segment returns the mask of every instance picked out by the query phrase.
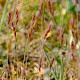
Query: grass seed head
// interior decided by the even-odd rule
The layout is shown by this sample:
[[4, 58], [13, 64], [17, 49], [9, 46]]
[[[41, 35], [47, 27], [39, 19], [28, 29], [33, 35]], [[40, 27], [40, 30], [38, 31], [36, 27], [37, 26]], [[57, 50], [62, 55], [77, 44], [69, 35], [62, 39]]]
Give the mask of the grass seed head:
[[50, 31], [50, 29], [53, 24], [52, 20], [50, 23], [49, 21], [49, 24], [47, 28], [44, 32], [43, 35], [44, 40]]
[[71, 51], [71, 56], [74, 61], [76, 60], [75, 57], [74, 53], [72, 52]]
[[35, 26], [36, 18], [35, 13], [33, 13], [31, 23], [30, 27], [28, 31], [28, 39], [30, 39], [31, 34]]
[[16, 24], [17, 26], [19, 16], [19, 12], [17, 8], [16, 10]]
[[67, 53], [63, 50], [62, 49], [61, 53], [63, 56]]
[[53, 56], [50, 60], [50, 70], [51, 70], [53, 65], [54, 59], [54, 58]]
[[39, 61], [39, 72], [42, 66], [42, 56], [40, 56]]
[[8, 17], [7, 23], [9, 24], [11, 20], [11, 12], [9, 12]]
[[52, 15], [54, 14], [53, 11], [52, 6], [50, 0], [48, 0], [48, 4], [49, 10]]
[[42, 1], [39, 6], [39, 9], [38, 10], [40, 15], [42, 15], [42, 11], [43, 3]]
[[35, 22], [36, 16], [35, 11], [32, 15], [32, 19], [31, 22], [34, 23]]
[[63, 45], [63, 30], [61, 26], [59, 31], [60, 35], [60, 44]]
[[14, 22], [12, 22], [12, 27], [15, 38], [16, 36], [16, 29], [14, 25]]
[[70, 48], [72, 52], [75, 48], [75, 45], [74, 41], [72, 41], [70, 47]]

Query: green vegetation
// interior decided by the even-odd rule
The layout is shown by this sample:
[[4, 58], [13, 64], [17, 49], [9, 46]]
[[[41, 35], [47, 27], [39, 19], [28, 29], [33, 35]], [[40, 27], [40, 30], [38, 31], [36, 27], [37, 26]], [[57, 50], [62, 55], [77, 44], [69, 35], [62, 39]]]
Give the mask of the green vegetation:
[[80, 35], [80, 1], [78, 0], [0, 0], [0, 80], [80, 80]]

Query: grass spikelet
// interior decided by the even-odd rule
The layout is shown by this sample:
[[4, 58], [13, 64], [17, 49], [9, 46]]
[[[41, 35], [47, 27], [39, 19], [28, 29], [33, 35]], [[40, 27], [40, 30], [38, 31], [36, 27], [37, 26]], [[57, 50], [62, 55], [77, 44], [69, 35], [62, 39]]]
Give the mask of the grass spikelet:
[[74, 52], [71, 52], [71, 56], [74, 61], [76, 60], [75, 57], [76, 56], [72, 53]]
[[11, 12], [9, 12], [7, 20], [8, 26], [11, 20]]
[[63, 56], [67, 53], [63, 50], [62, 49], [61, 53]]
[[54, 15], [52, 7], [50, 0], [48, 0], [48, 4], [49, 10], [52, 15]]
[[39, 65], [39, 72], [42, 66], [42, 56], [39, 57], [39, 63], [38, 61]]
[[15, 38], [16, 38], [16, 29], [13, 21], [12, 23], [12, 27]]
[[50, 31], [50, 29], [53, 24], [52, 22], [49, 22], [49, 24], [47, 28], [44, 32], [42, 37], [44, 40]]
[[75, 48], [75, 45], [74, 41], [72, 41], [70, 47], [70, 48], [72, 52]]
[[51, 70], [53, 65], [54, 59], [54, 58], [53, 56], [50, 60], [50, 70]]
[[63, 45], [63, 30], [61, 26], [59, 31], [60, 35], [60, 45]]
[[38, 9], [40, 15], [42, 15], [42, 12], [43, 2], [41, 2]]
[[19, 16], [19, 12], [17, 8], [16, 10], [16, 24], [17, 26]]
[[30, 39], [31, 34], [35, 26], [36, 21], [36, 17], [35, 14], [33, 14], [31, 23], [30, 27], [28, 31], [28, 39]]

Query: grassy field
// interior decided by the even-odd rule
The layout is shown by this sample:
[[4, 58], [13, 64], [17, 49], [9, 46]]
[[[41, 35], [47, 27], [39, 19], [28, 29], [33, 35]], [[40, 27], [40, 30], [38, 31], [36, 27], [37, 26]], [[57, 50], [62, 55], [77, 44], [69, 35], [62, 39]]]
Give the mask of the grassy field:
[[0, 80], [80, 80], [80, 1], [78, 0], [0, 0]]

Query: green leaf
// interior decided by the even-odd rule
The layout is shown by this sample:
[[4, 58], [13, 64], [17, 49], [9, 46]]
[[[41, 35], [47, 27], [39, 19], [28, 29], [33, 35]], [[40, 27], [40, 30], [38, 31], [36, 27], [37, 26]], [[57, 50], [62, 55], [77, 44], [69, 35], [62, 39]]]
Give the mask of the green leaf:
[[61, 61], [59, 55], [57, 54], [55, 55], [54, 55], [56, 62], [60, 65], [61, 65]]
[[69, 80], [69, 77], [67, 75], [65, 80]]
[[75, 5], [73, 4], [71, 0], [67, 0], [66, 5], [66, 10], [67, 12], [71, 10], [74, 11], [75, 7]]
[[43, 48], [45, 52], [49, 53], [51, 50], [49, 47], [44, 44], [43, 43]]
[[49, 58], [49, 54], [47, 53], [50, 51], [48, 47], [44, 44], [43, 43], [44, 54], [45, 54], [47, 59], [48, 59], [48, 62], [50, 62]]

